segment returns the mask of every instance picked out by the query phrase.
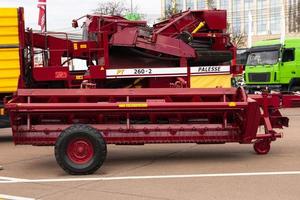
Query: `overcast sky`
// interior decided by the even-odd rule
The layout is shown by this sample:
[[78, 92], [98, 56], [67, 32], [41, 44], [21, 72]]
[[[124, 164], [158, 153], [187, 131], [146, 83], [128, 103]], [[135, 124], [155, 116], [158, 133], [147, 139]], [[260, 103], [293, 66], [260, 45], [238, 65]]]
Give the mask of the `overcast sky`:
[[[77, 18], [84, 15], [92, 12], [96, 8], [98, 4], [102, 0], [47, 0], [47, 22], [48, 30], [59, 31], [72, 31], [71, 24], [72, 19]], [[19, 7], [21, 6], [25, 8], [25, 13], [26, 27], [30, 27], [34, 29], [39, 29], [37, 23], [38, 19], [38, 15], [37, 0], [0, 0], [0, 7]], [[133, 0], [134, 6], [138, 6], [139, 11], [147, 15], [151, 16], [155, 15], [159, 17], [161, 7], [160, 0]], [[130, 0], [125, 0], [129, 6], [130, 8]]]

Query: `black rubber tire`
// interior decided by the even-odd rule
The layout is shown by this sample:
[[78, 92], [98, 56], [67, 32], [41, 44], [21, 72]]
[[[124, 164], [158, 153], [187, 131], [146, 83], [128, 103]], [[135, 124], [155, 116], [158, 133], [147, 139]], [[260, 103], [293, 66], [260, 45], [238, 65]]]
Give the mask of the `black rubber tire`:
[[[66, 129], [61, 133], [56, 142], [55, 147], [55, 157], [57, 162], [62, 169], [68, 173], [74, 175], [84, 175], [91, 174], [98, 170], [106, 159], [107, 151], [107, 146], [105, 141], [100, 132], [88, 125], [76, 124]], [[93, 149], [94, 153], [91, 159], [86, 163], [82, 164], [78, 164], [70, 160], [67, 154], [67, 148], [70, 141], [78, 138], [82, 138], [89, 141], [93, 145]]]
[[291, 92], [299, 92], [300, 90], [300, 86], [295, 86], [291, 88]]

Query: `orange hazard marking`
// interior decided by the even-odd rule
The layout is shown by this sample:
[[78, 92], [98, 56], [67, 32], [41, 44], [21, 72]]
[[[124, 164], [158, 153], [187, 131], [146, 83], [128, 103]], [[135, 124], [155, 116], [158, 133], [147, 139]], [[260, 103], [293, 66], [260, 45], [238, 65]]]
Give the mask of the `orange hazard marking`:
[[236, 107], [237, 103], [236, 105], [236, 102], [231, 102], [227, 105], [229, 105], [229, 107]]
[[5, 113], [3, 108], [1, 108], [0, 111], [0, 115], [4, 115]]

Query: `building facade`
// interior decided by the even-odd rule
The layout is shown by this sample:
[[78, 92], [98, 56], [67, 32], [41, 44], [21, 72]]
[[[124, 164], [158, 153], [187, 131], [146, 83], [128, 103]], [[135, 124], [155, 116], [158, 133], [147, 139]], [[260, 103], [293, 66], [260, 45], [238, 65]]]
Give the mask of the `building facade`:
[[[176, 10], [183, 11], [188, 9], [197, 10], [213, 8], [223, 9], [227, 10], [228, 23], [230, 24], [232, 34], [233, 33], [242, 33], [248, 35], [249, 19], [252, 19], [252, 29], [253, 41], [268, 39], [279, 38], [282, 27], [282, 19], [284, 15], [286, 26], [285, 31], [288, 36], [300, 36], [300, 0], [162, 0], [162, 15], [164, 15], [167, 10], [176, 6]], [[251, 18], [248, 18], [250, 14]]]

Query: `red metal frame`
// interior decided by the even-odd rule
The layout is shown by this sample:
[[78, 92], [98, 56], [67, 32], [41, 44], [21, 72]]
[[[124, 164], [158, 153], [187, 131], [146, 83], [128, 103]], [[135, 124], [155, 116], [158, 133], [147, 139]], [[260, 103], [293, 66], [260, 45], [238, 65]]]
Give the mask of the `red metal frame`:
[[[114, 144], [159, 143], [222, 143], [229, 142], [250, 143], [257, 139], [263, 139], [274, 140], [282, 135], [274, 131], [272, 127], [281, 128], [286, 124], [286, 118], [275, 112], [269, 112], [270, 106], [261, 96], [255, 96], [255, 100], [246, 96], [245, 92], [241, 89], [197, 89], [177, 88], [171, 89], [166, 89], [57, 89], [43, 90], [45, 89], [18, 90], [18, 95], [5, 106], [10, 112], [11, 120], [15, 143], [20, 144], [45, 145], [54, 145], [61, 131], [76, 123], [88, 124], [102, 132], [107, 143]], [[258, 127], [265, 126], [265, 134], [257, 134]]]
[[288, 94], [283, 94], [281, 98], [282, 100], [282, 107], [284, 108], [299, 107], [300, 107], [300, 95], [298, 94], [294, 94], [286, 95]]
[[[300, 95], [295, 93], [287, 94], [283, 94], [279, 93], [277, 94], [268, 94], [267, 97], [269, 104], [269, 105], [273, 105], [274, 107], [287, 108], [300, 107]], [[261, 96], [262, 95], [251, 95], [249, 96], [256, 98], [254, 97]]]
[[[20, 72], [23, 72], [25, 71], [24, 58], [24, 53], [23, 51], [25, 47], [25, 30], [24, 13], [24, 8], [19, 8], [18, 11], [18, 21], [19, 39], [19, 58], [20, 68]], [[25, 86], [24, 80], [24, 76], [22, 75], [20, 75], [18, 82], [18, 87], [20, 88], [24, 88]], [[21, 74], [23, 73], [19, 73]]]

